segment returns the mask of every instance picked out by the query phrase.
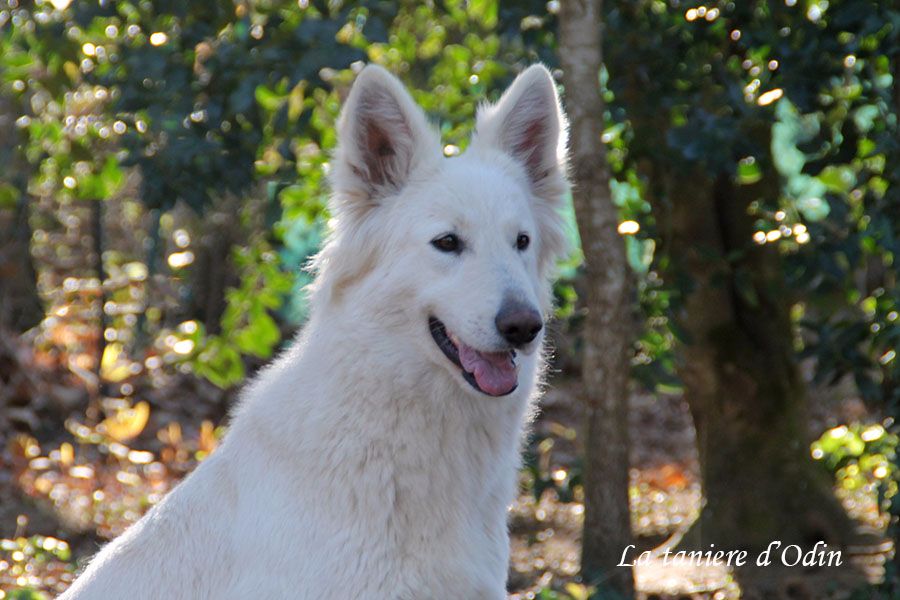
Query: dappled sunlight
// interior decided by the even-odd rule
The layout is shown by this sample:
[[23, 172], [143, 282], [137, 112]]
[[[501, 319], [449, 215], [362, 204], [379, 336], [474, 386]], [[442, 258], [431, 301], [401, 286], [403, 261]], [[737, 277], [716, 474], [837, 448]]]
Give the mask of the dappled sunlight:
[[[522, 224], [526, 244], [504, 252], [531, 276], [533, 249], [570, 245], [546, 293], [547, 389], [524, 437], [517, 492], [509, 507], [511, 600], [606, 600], [623, 572], [590, 567], [600, 535], [581, 542], [595, 515], [609, 516], [607, 534], [634, 539], [634, 600], [893, 599], [900, 588], [892, 538], [898, 538], [900, 251], [900, 14], [893, 3], [864, 0], [513, 2], [481, 0], [411, 3], [287, 0], [167, 3], [0, 0], [0, 599], [43, 600], [64, 591], [97, 548], [125, 531], [218, 448], [244, 385], [287, 348], [310, 317], [311, 269], [336, 258], [318, 254], [329, 235], [366, 260], [389, 248], [412, 253], [419, 237], [398, 235], [408, 210], [434, 165], [464, 167], [479, 108], [492, 103], [532, 62], [547, 65], [542, 96], [560, 101], [568, 120], [568, 190], [549, 184], [536, 139], [563, 154], [542, 129], [502, 123], [497, 144], [475, 158], [523, 179]], [[396, 75], [434, 129], [433, 148], [388, 145], [391, 118], [369, 125], [378, 160], [391, 165], [380, 181], [337, 129], [354, 80], [371, 63]], [[722, 537], [758, 545], [783, 534], [815, 544], [821, 536], [846, 541], [846, 564], [750, 568], [665, 562], [665, 544]], [[452, 295], [460, 288], [439, 282], [459, 261], [482, 260], [486, 247], [472, 238], [436, 272], [435, 290], [391, 289], [398, 307], [360, 319], [360, 331], [388, 323], [401, 334], [406, 299]], [[347, 347], [348, 356], [377, 355], [398, 367], [406, 357], [386, 346]], [[494, 198], [465, 197], [454, 202], [479, 213], [461, 221], [476, 228]], [[368, 282], [370, 263], [341, 285]], [[604, 572], [601, 581], [582, 580], [582, 551], [587, 572]], [[287, 393], [303, 394], [316, 382], [298, 381]], [[539, 105], [533, 98], [514, 111], [518, 118]], [[429, 590], [436, 598], [460, 595], [450, 590]], [[415, 178], [394, 178], [394, 166]]]

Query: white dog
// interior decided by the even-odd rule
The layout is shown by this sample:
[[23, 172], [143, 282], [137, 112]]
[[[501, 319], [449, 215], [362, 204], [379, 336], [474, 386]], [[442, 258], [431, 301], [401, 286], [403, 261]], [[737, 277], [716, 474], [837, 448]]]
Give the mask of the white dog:
[[506, 513], [516, 491], [520, 441], [541, 376], [542, 316], [550, 310], [552, 269], [566, 247], [559, 206], [566, 187], [564, 168], [565, 126], [552, 77], [539, 64], [522, 72], [497, 104], [480, 109], [469, 150], [459, 157], [444, 159], [439, 138], [399, 81], [380, 67], [365, 67], [352, 88], [338, 126], [339, 145], [331, 169], [333, 232], [315, 262], [317, 277], [311, 293], [311, 318], [296, 343], [250, 385], [221, 447], [147, 515], [99, 553], [62, 600], [349, 599], [505, 599], [509, 549]]

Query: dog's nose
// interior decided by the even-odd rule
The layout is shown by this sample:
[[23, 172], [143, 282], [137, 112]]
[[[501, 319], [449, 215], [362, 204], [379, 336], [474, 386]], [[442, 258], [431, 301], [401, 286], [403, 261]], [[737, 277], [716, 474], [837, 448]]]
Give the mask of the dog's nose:
[[517, 301], [511, 301], [503, 304], [495, 319], [495, 324], [498, 331], [505, 340], [515, 347], [522, 346], [534, 340], [542, 328], [543, 324], [541, 314], [533, 307]]

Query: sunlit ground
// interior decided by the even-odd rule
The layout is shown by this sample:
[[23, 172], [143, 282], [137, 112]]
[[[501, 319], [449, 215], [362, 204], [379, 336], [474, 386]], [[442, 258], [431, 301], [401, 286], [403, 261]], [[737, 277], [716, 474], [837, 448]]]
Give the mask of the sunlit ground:
[[[153, 451], [133, 448], [128, 440], [140, 433], [148, 418], [143, 410], [126, 409], [116, 413], [116, 420], [104, 420], [95, 427], [69, 422], [73, 443], [65, 442], [56, 447], [41, 447], [33, 437], [19, 437], [11, 447], [15, 479], [26, 494], [53, 506], [63, 523], [73, 531], [94, 531], [102, 538], [114, 537], [160, 499], [198, 460], [215, 449], [216, 436], [209, 421], [185, 430], [173, 423], [156, 432]], [[573, 581], [579, 566], [579, 533], [584, 510], [577, 493], [569, 502], [561, 502], [556, 488], [549, 488], [537, 500], [530, 490], [523, 493], [511, 508], [512, 553], [511, 586], [516, 592], [512, 598], [532, 598], [538, 588], [564, 588]], [[635, 533], [642, 538], [670, 534], [676, 526], [690, 522], [699, 507], [699, 493], [693, 477], [670, 466], [632, 470], [632, 495]], [[22, 585], [51, 593], [61, 592], [73, 578], [72, 553], [66, 541], [48, 537], [23, 535], [0, 541], [0, 589], [8, 591]], [[705, 593], [718, 600], [740, 597], [737, 586], [725, 568], [663, 567], [658, 562], [636, 569], [637, 588], [648, 594], [679, 595]], [[550, 463], [549, 476], [560, 484], [567, 465]], [[20, 534], [33, 531], [26, 519], [20, 519], [16, 527]], [[523, 486], [530, 487], [532, 474], [523, 474]], [[861, 504], [875, 505], [871, 499], [861, 498]], [[577, 596], [577, 587], [568, 586], [569, 592]]]
[[[8, 536], [0, 541], [0, 598], [23, 586], [53, 596], [72, 582], [78, 563], [139, 518], [214, 449], [225, 430], [218, 426], [224, 413], [221, 396], [173, 367], [178, 357], [177, 338], [163, 334], [140, 361], [131, 360], [118, 344], [109, 344], [100, 373], [118, 394], [102, 395], [93, 376], [95, 339], [78, 315], [89, 311], [94, 283], [79, 279], [65, 286], [68, 294], [45, 322], [31, 348], [2, 346], [0, 359], [16, 362], [13, 398], [44, 394], [46, 414], [18, 415], [33, 433], [14, 436], [0, 455], [0, 473], [11, 475], [11, 483], [53, 518], [26, 518], [0, 497], [0, 532]], [[561, 380], [548, 393], [543, 414], [535, 424], [521, 479], [521, 494], [510, 509], [512, 544], [510, 587], [514, 599], [539, 597], [541, 589], [559, 590], [559, 598], [584, 598], [588, 591], [577, 583], [583, 511], [577, 457], [580, 451], [577, 429], [580, 419], [573, 398], [572, 382]], [[687, 410], [676, 397], [639, 395], [632, 398], [631, 426], [634, 431], [630, 492], [634, 535], [647, 547], [655, 546], [696, 518], [701, 501], [692, 428]], [[740, 590], [726, 568], [662, 567], [658, 561], [635, 569], [636, 583], [643, 599], [706, 598], [722, 600], [740, 597]], [[877, 506], [875, 488], [882, 464], [875, 459], [866, 469], [849, 470], [854, 485], [839, 485], [838, 492], [851, 514], [881, 531], [885, 524]], [[879, 425], [831, 428], [813, 449], [850, 446], [877, 440]], [[825, 582], [804, 598], [832, 598]], [[63, 427], [46, 420], [48, 415], [68, 414]], [[876, 569], [884, 559], [883, 553], [867, 557]], [[60, 539], [47, 534], [64, 531]], [[804, 582], [818, 575], [804, 574]], [[850, 583], [833, 589], [846, 590]]]
[[[32, 437], [22, 436], [13, 441], [11, 454], [15, 480], [26, 494], [52, 506], [63, 523], [73, 531], [95, 531], [101, 539], [115, 537], [156, 502], [204, 456], [215, 449], [217, 434], [208, 421], [186, 431], [174, 422], [156, 432], [154, 442], [140, 444], [157, 448], [153, 451], [133, 448], [133, 439], [147, 440], [143, 434], [149, 415], [142, 404], [139, 408], [122, 408], [93, 427], [72, 420], [67, 425], [72, 441], [43, 447]], [[511, 583], [520, 598], [531, 598], [537, 588], [562, 586], [573, 580], [579, 568], [579, 535], [583, 514], [579, 488], [568, 502], [561, 501], [556, 487], [549, 487], [537, 501], [532, 490], [524, 491], [511, 508], [512, 552]], [[52, 593], [63, 591], [73, 578], [72, 553], [65, 539], [22, 536], [0, 542], [0, 589], [9, 590], [21, 585]], [[698, 508], [699, 493], [695, 484], [671, 465], [661, 469], [633, 470], [633, 492], [635, 523], [637, 533], [650, 536], [667, 533], [673, 524], [688, 521]], [[550, 442], [556, 438], [548, 437], [543, 442], [548, 452], [539, 459], [550, 469], [540, 471], [564, 491], [568, 465], [555, 463]], [[666, 586], [681, 589], [710, 589], [708, 581], [693, 581], [697, 574], [681, 574], [676, 583], [664, 582]], [[568, 429], [556, 422], [541, 422], [540, 426], [566, 433]], [[523, 473], [523, 488], [533, 488], [532, 473]], [[16, 526], [20, 533], [33, 530], [23, 517]], [[560, 451], [562, 461], [572, 457]]]

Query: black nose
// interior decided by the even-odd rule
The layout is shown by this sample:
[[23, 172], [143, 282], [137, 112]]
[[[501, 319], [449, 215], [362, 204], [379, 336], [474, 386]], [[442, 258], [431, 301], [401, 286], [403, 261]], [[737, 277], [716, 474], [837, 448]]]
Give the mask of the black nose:
[[505, 340], [515, 347], [522, 346], [534, 340], [542, 328], [543, 324], [541, 315], [535, 308], [518, 301], [508, 301], [503, 304], [495, 319], [495, 323], [498, 331]]

